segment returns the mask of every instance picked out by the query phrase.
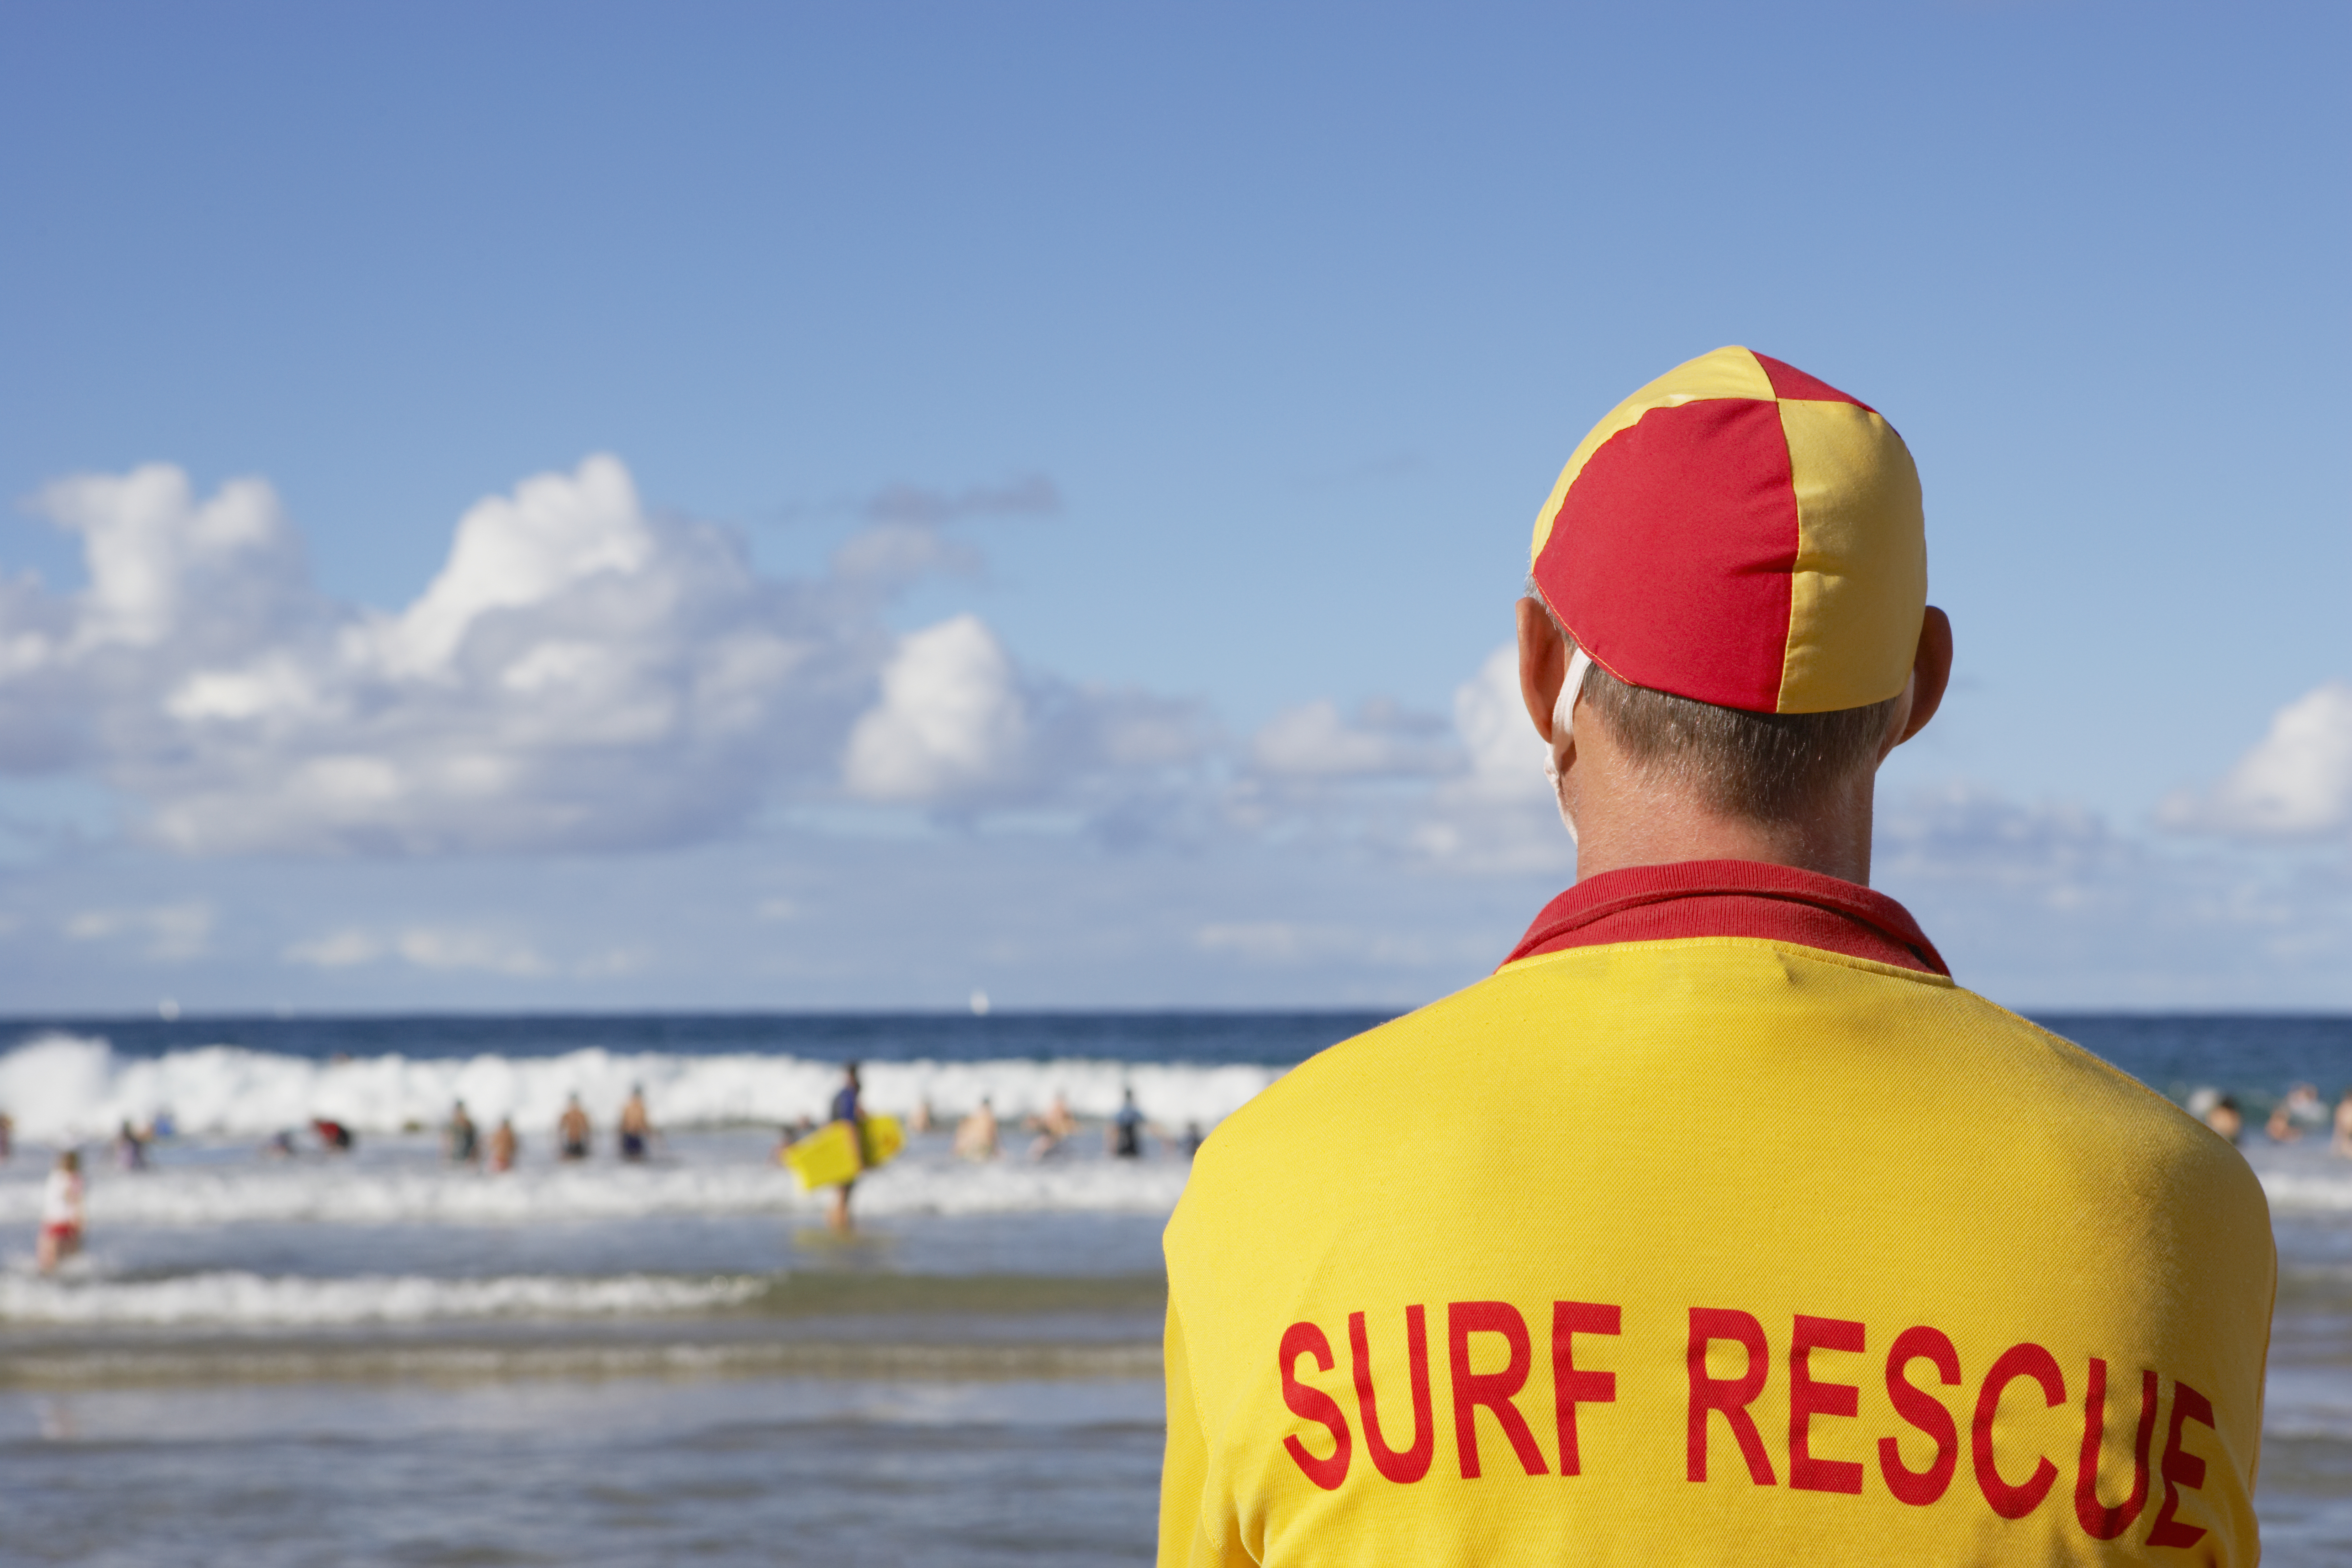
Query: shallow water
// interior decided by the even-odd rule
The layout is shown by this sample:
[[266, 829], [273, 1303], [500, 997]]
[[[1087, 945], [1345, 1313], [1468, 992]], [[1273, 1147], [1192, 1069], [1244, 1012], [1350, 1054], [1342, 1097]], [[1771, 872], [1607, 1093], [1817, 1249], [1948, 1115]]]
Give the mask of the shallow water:
[[[776, 1020], [509, 1020], [485, 1035], [472, 1019], [301, 1023], [213, 1051], [160, 1028], [118, 1049], [86, 1028], [0, 1057], [0, 1090], [42, 1073], [52, 1130], [131, 1113], [167, 1091], [185, 1129], [145, 1172], [91, 1170], [91, 1251], [56, 1281], [29, 1272], [41, 1150], [30, 1146], [0, 1171], [0, 1563], [1043, 1563], [1149, 1560], [1160, 1447], [1159, 1234], [1189, 1167], [1165, 1140], [1139, 1163], [1107, 1159], [1094, 1126], [1047, 1161], [966, 1166], [936, 1133], [858, 1186], [861, 1235], [842, 1242], [772, 1159], [773, 1129], [742, 1124], [825, 1087], [818, 1048]], [[2069, 1019], [2058, 1026], [2172, 1095], [2226, 1089], [2250, 1110], [2246, 1151], [2270, 1191], [2282, 1262], [2259, 1502], [2270, 1563], [2352, 1564], [2352, 1168], [2315, 1138], [2279, 1147], [2257, 1129], [2290, 1082], [2352, 1080], [2352, 1022], [2323, 1019]], [[943, 1020], [927, 1031], [833, 1020], [824, 1045], [889, 1061], [868, 1082], [950, 1113], [983, 1092], [1011, 1113], [1059, 1090], [1096, 1114], [1133, 1084], [1158, 1122], [1214, 1121], [1343, 1022], [1137, 1020]], [[573, 1082], [625, 1083], [645, 1077], [668, 1133], [654, 1163], [554, 1165], [537, 1118]], [[444, 1166], [430, 1134], [400, 1130], [463, 1081], [483, 1112], [509, 1094], [527, 1139], [523, 1168], [502, 1178]], [[259, 1140], [331, 1086], [373, 1093], [356, 1156], [264, 1157]]]
[[447, 1389], [341, 1385], [0, 1395], [0, 1472], [6, 1475], [5, 1562], [142, 1565], [163, 1560], [270, 1565], [369, 1562], [422, 1564], [730, 1563], [927, 1564], [1148, 1563], [1160, 1449], [1160, 1394], [1156, 1379], [934, 1383], [771, 1378], [680, 1381], [632, 1378], [596, 1381], [523, 1379]]

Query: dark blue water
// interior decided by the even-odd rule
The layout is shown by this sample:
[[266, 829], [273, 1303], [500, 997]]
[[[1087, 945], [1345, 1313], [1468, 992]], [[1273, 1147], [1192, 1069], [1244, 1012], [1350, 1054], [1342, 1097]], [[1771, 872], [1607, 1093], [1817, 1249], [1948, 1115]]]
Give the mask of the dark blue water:
[[[0, 1051], [49, 1030], [104, 1035], [121, 1055], [151, 1056], [218, 1042], [317, 1060], [394, 1054], [415, 1058], [551, 1056], [587, 1048], [697, 1055], [743, 1052], [827, 1061], [969, 1061], [1087, 1059], [1140, 1062], [1287, 1066], [1391, 1017], [1387, 1012], [1336, 1011], [1263, 1012], [767, 1014], [430, 1015], [340, 1017], [70, 1018], [0, 1019]], [[2263, 1109], [2294, 1082], [2313, 1082], [2332, 1101], [2352, 1083], [2352, 1016], [2048, 1014], [2038, 1021], [2176, 1099], [2209, 1084]]]
[[2183, 1100], [2193, 1089], [2209, 1086], [2233, 1094], [2250, 1112], [2261, 1116], [2295, 1082], [2312, 1082], [2331, 1103], [2352, 1086], [2352, 1017], [2307, 1015], [2053, 1015], [2039, 1016], [2035, 1021], [2079, 1044], [2175, 1100]]
[[221, 1043], [315, 1060], [398, 1054], [412, 1058], [553, 1056], [585, 1049], [701, 1055], [744, 1053], [783, 1055], [819, 1061], [972, 1061], [1087, 1059], [1212, 1065], [1234, 1063], [1286, 1067], [1395, 1016], [1386, 1011], [1202, 1012], [1101, 1013], [624, 1014], [241, 1017], [0, 1018], [0, 1051], [49, 1030], [105, 1037], [118, 1054], [148, 1057]]

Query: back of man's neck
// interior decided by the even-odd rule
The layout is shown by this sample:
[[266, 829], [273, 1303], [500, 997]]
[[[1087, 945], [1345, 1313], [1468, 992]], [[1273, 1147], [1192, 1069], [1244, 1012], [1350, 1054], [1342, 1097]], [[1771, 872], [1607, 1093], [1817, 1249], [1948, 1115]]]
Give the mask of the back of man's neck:
[[1872, 789], [1866, 778], [1837, 799], [1790, 821], [1763, 821], [1717, 813], [1675, 791], [1628, 790], [1603, 800], [1585, 800], [1579, 811], [1578, 880], [1626, 867], [1711, 860], [1746, 860], [1807, 870], [1867, 886], [1871, 866]]

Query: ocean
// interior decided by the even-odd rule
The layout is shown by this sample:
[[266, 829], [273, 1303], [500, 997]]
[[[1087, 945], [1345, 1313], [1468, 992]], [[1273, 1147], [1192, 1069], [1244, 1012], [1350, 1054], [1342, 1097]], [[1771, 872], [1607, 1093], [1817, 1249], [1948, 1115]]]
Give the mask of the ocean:
[[[17, 1140], [0, 1189], [0, 1563], [1118, 1563], [1150, 1560], [1160, 1441], [1159, 1232], [1184, 1186], [1188, 1144], [1309, 1053], [1381, 1021], [1381, 1014], [35, 1019], [0, 1022], [0, 1102]], [[2330, 1156], [2324, 1131], [2281, 1145], [2260, 1129], [2293, 1083], [2315, 1082], [2330, 1103], [2352, 1083], [2352, 1019], [2095, 1016], [2041, 1019], [2179, 1101], [2231, 1093], [2246, 1112], [2245, 1151], [2269, 1189], [2283, 1263], [2260, 1500], [2272, 1563], [2352, 1563], [2352, 1163]], [[857, 1059], [872, 1109], [935, 1117], [898, 1160], [858, 1184], [856, 1235], [839, 1239], [772, 1158], [780, 1125], [824, 1114], [843, 1060]], [[55, 1278], [32, 1268], [40, 1184], [55, 1148], [75, 1142], [89, 1162], [89, 1248]], [[523, 1140], [517, 1169], [500, 1176], [444, 1162], [437, 1130], [460, 1097], [484, 1133], [509, 1116]], [[1007, 1159], [974, 1166], [951, 1154], [952, 1121], [986, 1096], [1005, 1124]], [[661, 1134], [641, 1166], [613, 1157], [613, 1114], [641, 1084]], [[1130, 1088], [1154, 1125], [1143, 1159], [1108, 1158], [1100, 1125]], [[1078, 1135], [1035, 1161], [1018, 1124], [1061, 1097], [1084, 1124]], [[574, 1092], [598, 1124], [593, 1159], [555, 1161], [553, 1123]], [[107, 1145], [117, 1126], [169, 1124], [143, 1169], [119, 1169]], [[351, 1153], [323, 1150], [313, 1116], [353, 1129]]]

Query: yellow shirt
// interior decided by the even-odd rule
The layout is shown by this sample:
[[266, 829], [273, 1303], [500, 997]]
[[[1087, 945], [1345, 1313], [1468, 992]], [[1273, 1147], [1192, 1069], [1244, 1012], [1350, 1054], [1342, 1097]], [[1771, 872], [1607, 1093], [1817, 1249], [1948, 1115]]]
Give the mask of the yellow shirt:
[[1519, 960], [1466, 990], [1314, 1057], [1225, 1123], [1205, 1145], [1166, 1236], [1168, 1423], [1159, 1561], [1174, 1564], [1881, 1563], [2255, 1563], [2254, 1484], [2275, 1258], [2262, 1187], [2226, 1142], [2125, 1074], [1940, 977], [1775, 940], [1700, 936], [1576, 948]]

